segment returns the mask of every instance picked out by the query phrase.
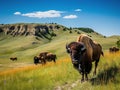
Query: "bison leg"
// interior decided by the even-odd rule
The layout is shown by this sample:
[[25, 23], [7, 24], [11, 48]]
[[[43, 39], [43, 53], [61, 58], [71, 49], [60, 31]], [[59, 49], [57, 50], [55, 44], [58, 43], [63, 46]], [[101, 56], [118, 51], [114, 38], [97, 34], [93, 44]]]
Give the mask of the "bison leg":
[[53, 59], [54, 63], [56, 63], [56, 61], [57, 60]]
[[82, 73], [82, 76], [81, 83], [84, 82], [84, 73]]
[[95, 67], [93, 75], [96, 75], [96, 71], [98, 64], [99, 60], [96, 60], [95, 63]]
[[88, 77], [86, 72], [85, 75], [85, 80], [88, 81]]
[[85, 75], [84, 70], [85, 69], [81, 69], [83, 70], [78, 72], [82, 75], [81, 83], [84, 82], [84, 73]]
[[45, 59], [43, 60], [44, 64], [46, 64], [46, 60]]
[[42, 65], [46, 64], [46, 60], [44, 59], [41, 60]]

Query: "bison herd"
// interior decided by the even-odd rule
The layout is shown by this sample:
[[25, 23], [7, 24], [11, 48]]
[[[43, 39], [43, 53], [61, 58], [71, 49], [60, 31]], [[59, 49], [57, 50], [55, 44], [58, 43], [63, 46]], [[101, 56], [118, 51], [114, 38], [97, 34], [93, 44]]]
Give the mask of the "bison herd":
[[[88, 36], [84, 34], [81, 34], [77, 39], [77, 41], [72, 42], [68, 44], [66, 44], [66, 50], [68, 54], [69, 52], [71, 60], [74, 68], [77, 69], [82, 76], [81, 82], [85, 81], [86, 80], [87, 82], [88, 78], [88, 75], [90, 72], [92, 68], [92, 62], [95, 62], [95, 66], [94, 70], [93, 75], [96, 75], [96, 71], [98, 64], [101, 55], [104, 56], [103, 52], [102, 47], [100, 44], [95, 41], [94, 41]], [[46, 64], [46, 62], [54, 61], [53, 62], [55, 63], [57, 58], [56, 54], [54, 54], [50, 52], [41, 52], [38, 56], [34, 56], [33, 61], [34, 59], [34, 64]], [[110, 52], [115, 52], [119, 51], [119, 48], [115, 47], [111, 47], [113, 48], [109, 48], [109, 52], [112, 53]], [[9, 59], [13, 61], [18, 59], [17, 58], [17, 57], [13, 57]]]
[[40, 64], [46, 64], [47, 60], [48, 62], [51, 61], [56, 62], [56, 58], [58, 58], [55, 56], [57, 55], [49, 52], [42, 52], [38, 55], [40, 56], [34, 56], [34, 64], [42, 63]]
[[112, 53], [120, 51], [119, 50], [119, 48], [118, 48], [114, 46], [114, 47], [109, 48], [109, 52]]

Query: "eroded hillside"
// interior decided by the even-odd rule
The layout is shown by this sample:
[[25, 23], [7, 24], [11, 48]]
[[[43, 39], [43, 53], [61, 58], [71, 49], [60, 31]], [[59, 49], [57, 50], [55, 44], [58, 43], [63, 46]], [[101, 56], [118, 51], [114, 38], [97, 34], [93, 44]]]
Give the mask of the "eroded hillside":
[[61, 26], [63, 25], [53, 24], [35, 24], [33, 23], [29, 24], [25, 24], [19, 23], [21, 24], [4, 24], [6, 25], [2, 24], [0, 26], [0, 34], [1, 32], [5, 33], [6, 36], [8, 34], [14, 36], [19, 36], [23, 35], [24, 36], [33, 35], [37, 36], [42, 37], [46, 35], [55, 36], [55, 35], [54, 31], [57, 30], [61, 30], [62, 28], [62, 30], [66, 28], [67, 27]]

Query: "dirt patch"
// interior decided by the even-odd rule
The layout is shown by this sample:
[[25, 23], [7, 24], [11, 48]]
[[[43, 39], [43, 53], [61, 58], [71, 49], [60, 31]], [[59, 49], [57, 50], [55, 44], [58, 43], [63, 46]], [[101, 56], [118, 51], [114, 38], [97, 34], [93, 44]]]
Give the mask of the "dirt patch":
[[64, 85], [55, 87], [54, 90], [70, 90], [76, 86], [80, 83], [80, 80], [78, 80], [72, 83], [65, 83]]

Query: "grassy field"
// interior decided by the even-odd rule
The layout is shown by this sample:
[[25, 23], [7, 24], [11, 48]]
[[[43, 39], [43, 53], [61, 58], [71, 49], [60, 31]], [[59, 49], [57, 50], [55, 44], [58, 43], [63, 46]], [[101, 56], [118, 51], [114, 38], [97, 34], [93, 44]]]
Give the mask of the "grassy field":
[[[72, 66], [70, 59], [67, 58], [65, 59], [58, 60], [56, 64], [52, 62], [48, 63], [45, 65], [32, 65], [20, 68], [16, 68], [11, 70], [2, 71], [0, 74], [0, 90], [9, 90], [7, 89], [14, 90], [27, 90], [25, 89], [34, 90], [56, 90], [59, 88], [61, 88], [63, 90], [67, 90], [69, 89], [74, 90], [78, 90], [82, 89], [87, 90], [99, 90], [103, 89], [112, 90], [118, 90], [120, 87], [120, 79], [119, 75], [120, 67], [120, 60], [119, 62], [120, 56], [120, 52], [115, 54], [111, 54], [106, 52], [104, 57], [101, 57], [101, 59], [99, 63], [97, 71], [97, 74], [94, 78], [93, 75], [93, 69], [89, 75], [89, 81], [87, 82], [80, 83], [80, 80], [81, 76]], [[76, 82], [77, 81], [79, 82]]]
[[[89, 75], [90, 80], [81, 84], [80, 81], [81, 76], [73, 67], [69, 56], [66, 52], [65, 45], [70, 42], [72, 41], [76, 41], [76, 40], [79, 35], [74, 31], [70, 34], [69, 31], [65, 31], [59, 30], [61, 31], [55, 31], [56, 35], [58, 36], [51, 38], [54, 39], [50, 41], [44, 38], [39, 40], [35, 39], [37, 38], [33, 36], [19, 36], [13, 37], [8, 35], [6, 36], [1, 34], [0, 37], [0, 90], [28, 90], [55, 90], [59, 89], [66, 90], [70, 89], [73, 90], [101, 90], [99, 89], [108, 90], [118, 90], [120, 87], [120, 76], [119, 72], [120, 66], [120, 52], [112, 54], [108, 53], [108, 51], [109, 47], [114, 46], [115, 46], [115, 43], [118, 39], [118, 37], [109, 37], [105, 38], [101, 35], [97, 35], [96, 33], [90, 33], [88, 34], [92, 36], [91, 38], [96, 41], [98, 42], [102, 45], [105, 56], [100, 58], [101, 59], [98, 66], [97, 75], [93, 77], [93, 69]], [[57, 57], [57, 61], [56, 64], [52, 62], [48, 63], [45, 65], [34, 65], [33, 62], [33, 58], [35, 55], [39, 55], [40, 51], [41, 53], [43, 51], [50, 51], [48, 52], [56, 53]], [[14, 61], [9, 60], [10, 57], [14, 57], [14, 56], [18, 57], [18, 60], [13, 62]], [[94, 64], [93, 67], [94, 69]]]

